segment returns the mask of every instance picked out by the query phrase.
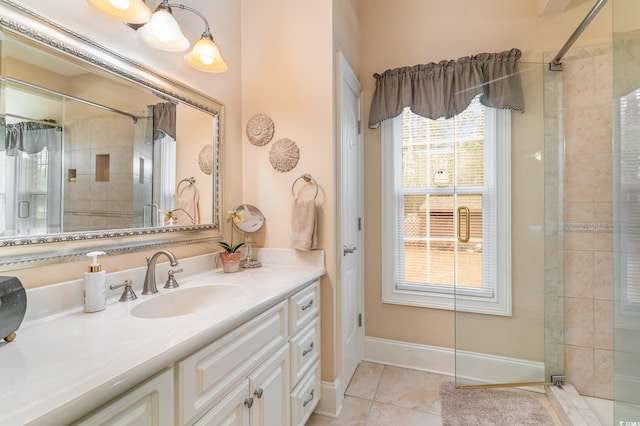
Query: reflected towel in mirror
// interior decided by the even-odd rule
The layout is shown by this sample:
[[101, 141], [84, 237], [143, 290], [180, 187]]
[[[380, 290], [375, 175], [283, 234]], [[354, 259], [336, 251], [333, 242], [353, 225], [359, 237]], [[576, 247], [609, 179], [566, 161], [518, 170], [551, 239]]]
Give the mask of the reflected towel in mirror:
[[199, 209], [199, 193], [194, 183], [182, 186], [176, 196], [174, 213], [177, 217], [177, 223], [180, 225], [200, 224]]
[[316, 214], [315, 199], [303, 198], [294, 198], [292, 210], [291, 237], [292, 248], [305, 251], [311, 250], [317, 248], [317, 219]]

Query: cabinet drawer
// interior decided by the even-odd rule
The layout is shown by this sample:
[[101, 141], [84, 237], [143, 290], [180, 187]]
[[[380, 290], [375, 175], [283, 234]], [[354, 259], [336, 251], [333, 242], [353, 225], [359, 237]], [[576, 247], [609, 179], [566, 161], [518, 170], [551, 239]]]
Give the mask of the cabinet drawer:
[[293, 388], [319, 357], [320, 351], [320, 319], [316, 317], [290, 340], [291, 362], [291, 380]]
[[178, 418], [183, 425], [191, 422], [220, 399], [226, 391], [236, 384], [287, 340], [288, 334], [287, 301], [284, 301], [224, 336], [177, 364], [177, 402]]
[[293, 335], [312, 318], [319, 312], [320, 294], [320, 281], [319, 280], [297, 293], [290, 298], [290, 314], [289, 331]]
[[295, 426], [299, 425], [304, 426], [306, 422], [317, 405], [321, 395], [320, 394], [321, 379], [320, 374], [320, 362], [318, 360], [291, 393], [291, 424]]

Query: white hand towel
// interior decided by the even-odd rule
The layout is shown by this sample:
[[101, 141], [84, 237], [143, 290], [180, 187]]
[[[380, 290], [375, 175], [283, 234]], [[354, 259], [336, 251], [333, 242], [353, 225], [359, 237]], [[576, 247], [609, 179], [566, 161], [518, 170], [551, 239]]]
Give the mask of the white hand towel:
[[317, 248], [317, 221], [316, 214], [315, 199], [303, 198], [295, 198], [293, 203], [291, 227], [291, 242], [294, 249], [306, 251]]

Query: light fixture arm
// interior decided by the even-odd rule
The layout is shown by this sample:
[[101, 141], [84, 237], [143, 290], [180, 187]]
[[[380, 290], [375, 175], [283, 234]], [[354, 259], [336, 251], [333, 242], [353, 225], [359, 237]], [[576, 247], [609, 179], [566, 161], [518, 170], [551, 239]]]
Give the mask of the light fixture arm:
[[[174, 51], [185, 51], [188, 47], [188, 41], [181, 32], [172, 12], [172, 8], [177, 8], [194, 13], [202, 19], [205, 25], [205, 29], [200, 38], [195, 44], [192, 49], [184, 58], [188, 65], [201, 71], [216, 73], [225, 72], [227, 67], [211, 34], [209, 22], [204, 15], [197, 10], [183, 4], [175, 3], [170, 3], [169, 0], [163, 0], [157, 7], [150, 21], [146, 25], [155, 24], [147, 31], [144, 26], [138, 30], [146, 43], [161, 50]], [[175, 27], [174, 32], [175, 42], [168, 43], [161, 39], [158, 35], [161, 31], [157, 29], [163, 25], [170, 27]], [[157, 15], [158, 19], [154, 20]]]
[[181, 4], [170, 3], [165, 0], [157, 8], [168, 8], [175, 7], [180, 9], [189, 11], [197, 15], [204, 21], [205, 25], [205, 30], [202, 36], [207, 38], [212, 39], [212, 36], [210, 31], [210, 27], [208, 21], [204, 15], [198, 11], [188, 6]]

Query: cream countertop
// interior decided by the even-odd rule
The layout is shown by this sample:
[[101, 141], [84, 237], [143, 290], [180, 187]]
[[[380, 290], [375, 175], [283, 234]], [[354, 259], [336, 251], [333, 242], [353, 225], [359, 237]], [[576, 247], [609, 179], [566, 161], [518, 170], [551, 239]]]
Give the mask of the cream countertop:
[[[186, 271], [177, 278], [183, 288], [216, 283], [228, 283], [243, 286], [243, 297], [229, 304], [216, 304], [217, 308], [169, 318], [143, 319], [131, 316], [128, 310], [152, 296], [141, 296], [142, 279], [134, 280], [134, 287], [139, 299], [132, 302], [117, 302], [121, 289], [111, 293], [107, 309], [97, 313], [86, 314], [82, 310], [81, 280], [41, 290], [28, 290], [27, 295], [28, 305], [33, 302], [22, 327], [18, 330], [16, 340], [10, 343], [0, 343], [0, 425], [41, 424], [64, 424], [77, 419], [93, 408], [99, 407], [150, 376], [228, 332], [273, 305], [293, 294], [306, 284], [324, 275], [323, 252], [300, 253], [284, 249], [264, 249], [257, 255], [264, 262], [264, 267], [226, 274], [219, 270], [189, 274], [189, 259], [179, 261]], [[45, 304], [42, 298], [52, 299], [52, 292], [59, 296], [72, 294], [77, 306], [60, 311], [48, 308], [47, 316], [37, 314], [45, 306], [58, 305], [61, 301]], [[144, 273], [144, 267], [108, 275], [107, 286]], [[199, 268], [212, 262], [208, 254], [191, 263]], [[158, 286], [163, 293], [173, 291], [162, 289], [161, 267], [168, 268], [166, 264], [158, 267]]]

